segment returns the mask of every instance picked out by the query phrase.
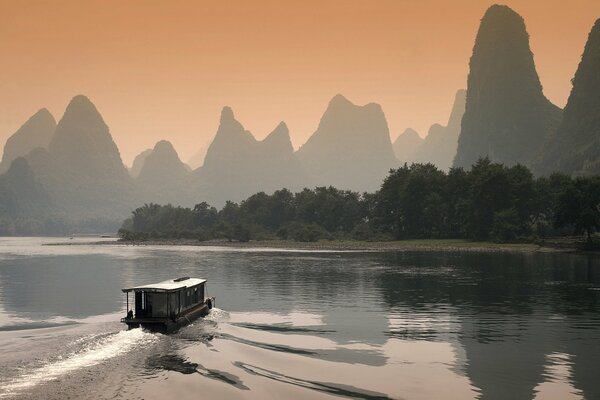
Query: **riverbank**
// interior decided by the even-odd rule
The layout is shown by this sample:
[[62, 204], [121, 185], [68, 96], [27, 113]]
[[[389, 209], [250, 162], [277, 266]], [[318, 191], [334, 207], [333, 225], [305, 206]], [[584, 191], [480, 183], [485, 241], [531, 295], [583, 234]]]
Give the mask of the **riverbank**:
[[541, 245], [529, 243], [509, 243], [479, 242], [457, 239], [429, 239], [374, 242], [360, 241], [324, 240], [313, 242], [300, 242], [285, 240], [274, 240], [239, 242], [223, 240], [200, 241], [191, 239], [151, 239], [142, 241], [127, 241], [121, 240], [114, 242], [100, 242], [96, 244], [116, 244], [126, 246], [213, 246], [239, 248], [264, 248], [310, 250], [351, 251], [366, 251], [373, 252], [396, 251], [456, 251], [479, 252], [523, 252], [527, 253], [538, 252], [565, 252], [576, 251], [576, 248]]

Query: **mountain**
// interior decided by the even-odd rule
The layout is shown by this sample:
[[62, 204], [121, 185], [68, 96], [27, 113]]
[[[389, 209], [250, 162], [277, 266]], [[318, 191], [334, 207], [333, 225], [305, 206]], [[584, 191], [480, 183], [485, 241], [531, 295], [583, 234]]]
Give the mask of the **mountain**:
[[56, 128], [56, 122], [53, 116], [47, 109], [43, 108], [38, 111], [25, 122], [6, 142], [0, 166], [0, 172], [7, 171], [12, 161], [18, 157], [24, 156], [37, 147], [47, 148], [50, 142]]
[[540, 164], [538, 168], [539, 172], [547, 174], [557, 170], [565, 173], [579, 175], [587, 175], [600, 174], [600, 18], [595, 23], [589, 35], [582, 58], [573, 80], [573, 87], [564, 111], [562, 123], [542, 155]]
[[57, 126], [53, 137], [47, 150], [39, 148], [28, 154], [27, 159], [34, 172], [59, 209], [74, 221], [89, 220], [117, 221], [128, 215], [133, 207], [139, 204], [139, 196], [136, 196], [134, 184], [121, 160], [119, 152], [101, 115], [88, 98], [80, 95], [72, 99]]
[[168, 183], [168, 180], [176, 180], [183, 179], [188, 176], [188, 170], [183, 162], [180, 160], [178, 155], [171, 143], [165, 140], [160, 140], [147, 156], [138, 177], [139, 181], [147, 181], [159, 185]]
[[393, 150], [396, 157], [401, 163], [407, 162], [408, 163], [412, 163], [414, 154], [416, 150], [420, 147], [423, 142], [423, 140], [416, 131], [411, 128], [407, 128], [403, 133], [399, 135], [393, 143]]
[[295, 153], [291, 140], [288, 127], [284, 122], [280, 122], [276, 128], [259, 143], [258, 150], [258, 169], [261, 176], [265, 177], [265, 185], [263, 190], [270, 192], [280, 189], [285, 188], [292, 190], [300, 190], [308, 186], [311, 186], [311, 182]]
[[23, 217], [38, 216], [52, 208], [52, 202], [49, 195], [44, 189], [36, 177], [25, 158], [19, 156], [11, 163], [10, 167], [6, 173], [0, 177], [0, 211], [0, 216], [17, 217]]
[[187, 164], [192, 170], [194, 170], [200, 167], [204, 164], [205, 157], [208, 150], [209, 144], [205, 144], [201, 146], [199, 150], [192, 155], [188, 161]]
[[134, 160], [130, 169], [129, 168], [129, 173], [132, 178], [137, 178], [139, 175], [143, 167], [145, 161], [148, 156], [148, 155], [152, 153], [153, 149], [146, 149], [137, 155]]
[[481, 22], [470, 62], [465, 115], [462, 120], [462, 129], [459, 137], [457, 153], [454, 162], [455, 166], [469, 168], [479, 157], [487, 156], [493, 161], [512, 165], [519, 163], [529, 166], [533, 164], [537, 151], [557, 127], [561, 119], [561, 110], [544, 97], [530, 48], [528, 34], [522, 17], [507, 6], [495, 5], [487, 10]]
[[251, 155], [253, 149], [256, 144], [256, 140], [249, 131], [246, 131], [240, 122], [235, 119], [233, 111], [230, 107], [224, 107], [221, 113], [220, 122], [216, 135], [209, 147], [204, 161], [203, 172], [216, 172], [227, 165], [234, 167], [244, 159]]
[[413, 158], [414, 162], [424, 163], [431, 162], [441, 169], [448, 170], [452, 165], [453, 160], [456, 154], [458, 145], [458, 140], [461, 130], [461, 122], [465, 111], [466, 97], [466, 90], [458, 90], [455, 96], [453, 105], [450, 117], [446, 126], [442, 126], [438, 124], [432, 125], [422, 143], [413, 153]]
[[262, 141], [257, 141], [249, 131], [245, 130], [241, 123], [235, 119], [233, 112], [230, 107], [224, 107], [221, 114], [220, 125], [213, 141], [209, 147], [202, 167], [195, 172], [199, 186], [197, 191], [203, 201], [208, 201], [211, 205], [220, 206], [228, 200], [235, 201], [241, 201], [250, 195], [260, 191], [271, 192], [278, 189], [287, 188], [293, 190], [300, 189], [307, 180], [294, 153], [287, 126], [283, 123], [279, 124], [277, 128]]
[[127, 171], [122, 162], [119, 151], [110, 134], [109, 129], [99, 112], [89, 99], [82, 95], [77, 95], [70, 101], [62, 118], [57, 125], [55, 133], [49, 146], [49, 151], [58, 162], [68, 166], [71, 171], [75, 174], [88, 177], [98, 177], [123, 178], [128, 176]]
[[400, 164], [394, 155], [386, 119], [382, 109], [380, 105], [372, 103], [362, 106], [355, 105], [341, 95], [337, 95], [329, 103], [316, 131], [298, 151], [297, 155], [303, 166], [317, 185], [322, 186], [334, 186], [340, 189], [347, 189], [359, 191], [373, 191], [379, 188], [382, 180], [390, 170]]
[[170, 142], [163, 140], [158, 142], [145, 159], [137, 180], [143, 193], [144, 202], [152, 202], [162, 204], [170, 203], [172, 204], [192, 206], [193, 198], [190, 188], [191, 173], [187, 167], [180, 159], [176, 151]]
[[276, 155], [280, 153], [288, 155], [294, 153], [293, 147], [289, 133], [289, 130], [286, 124], [282, 120], [273, 131], [262, 140], [261, 145], [262, 150], [268, 153], [272, 153]]

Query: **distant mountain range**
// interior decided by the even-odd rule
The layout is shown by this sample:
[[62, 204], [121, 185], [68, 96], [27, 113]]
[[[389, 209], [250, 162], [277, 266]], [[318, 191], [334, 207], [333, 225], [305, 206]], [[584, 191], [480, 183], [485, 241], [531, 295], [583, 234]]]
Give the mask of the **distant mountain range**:
[[458, 140], [461, 130], [461, 121], [465, 112], [466, 90], [460, 90], [456, 93], [450, 117], [446, 126], [435, 124], [431, 126], [426, 137], [423, 139], [418, 136], [417, 132], [409, 128], [398, 137], [393, 145], [396, 157], [401, 161], [409, 163], [434, 163], [439, 169], [447, 170], [451, 167], [457, 150]]
[[411, 128], [407, 128], [406, 130], [399, 135], [393, 143], [393, 150], [396, 158], [402, 162], [412, 163], [414, 159], [416, 150], [422, 145], [423, 141], [421, 137], [418, 132]]
[[9, 137], [5, 144], [2, 159], [0, 163], [0, 172], [5, 172], [9, 168], [12, 161], [18, 157], [27, 155], [34, 149], [39, 147], [47, 149], [49, 145], [56, 128], [56, 121], [50, 112], [45, 108], [38, 111], [25, 122], [13, 135]]
[[231, 108], [224, 107], [221, 114], [220, 124], [215, 137], [207, 151], [203, 166], [193, 172], [196, 179], [196, 192], [202, 200], [217, 206], [221, 206], [228, 200], [238, 202], [252, 194], [261, 191], [271, 192], [285, 187], [295, 191], [310, 184], [305, 173], [296, 156], [289, 135], [289, 131], [284, 122], [280, 123], [264, 140], [259, 141], [237, 121]]
[[385, 117], [379, 105], [356, 106], [339, 94], [332, 99], [315, 134], [298, 152], [294, 151], [287, 126], [282, 122], [262, 141], [258, 140], [237, 121], [231, 108], [223, 107], [218, 130], [206, 153], [202, 166], [194, 170], [182, 162], [170, 142], [163, 140], [138, 155], [129, 171], [123, 163], [119, 151], [102, 116], [87, 97], [80, 95], [72, 99], [57, 125], [48, 110], [38, 110], [7, 142], [2, 165], [6, 172], [0, 176], [0, 234], [65, 233], [84, 231], [113, 230], [139, 205], [151, 202], [190, 206], [203, 201], [219, 207], [230, 201], [238, 202], [259, 191], [271, 192], [283, 188], [295, 191], [318, 185], [330, 185], [350, 190], [371, 191], [376, 189], [389, 169], [400, 165], [394, 156]]
[[138, 187], [139, 193], [145, 201], [149, 201], [162, 204], [184, 204], [189, 205], [194, 204], [194, 193], [190, 188], [193, 183], [192, 174], [189, 167], [180, 160], [178, 155], [171, 143], [167, 141], [163, 140], [157, 143], [144, 160], [136, 180]]
[[131, 210], [131, 206], [140, 200], [137, 188], [122, 162], [119, 151], [111, 136], [109, 129], [99, 112], [87, 97], [79, 95], [73, 98], [57, 125], [47, 149], [39, 147], [25, 155], [25, 159], [44, 189], [48, 192], [57, 211], [70, 221], [88, 221], [92, 224], [98, 219], [115, 221]]
[[396, 167], [399, 163], [395, 157], [390, 139], [386, 118], [380, 105], [371, 103], [361, 107], [353, 104], [341, 95], [337, 95], [329, 103], [316, 131], [297, 152], [298, 158], [315, 183], [320, 186], [327, 186], [331, 185], [341, 189], [348, 189], [356, 191], [372, 191], [378, 189], [382, 180], [391, 168]]
[[0, 234], [24, 234], [114, 231], [133, 209], [142, 204], [152, 202], [189, 206], [205, 201], [219, 207], [230, 201], [238, 202], [259, 191], [271, 192], [284, 187], [296, 192], [304, 187], [329, 186], [361, 192], [377, 190], [390, 169], [408, 162], [434, 163], [440, 168], [460, 167], [469, 168], [480, 156], [510, 165], [520, 163], [530, 167], [538, 174], [549, 174], [556, 171], [577, 175], [600, 174], [600, 19], [593, 27], [573, 83], [573, 90], [564, 112], [546, 99], [535, 67], [523, 18], [508, 7], [495, 5], [489, 8], [482, 20], [471, 58], [467, 89], [457, 92], [447, 126], [433, 124], [425, 139], [409, 128], [392, 143], [385, 115], [380, 105], [372, 103], [360, 107], [339, 94], [330, 101], [315, 132], [298, 151], [294, 151], [287, 126], [282, 122], [262, 141], [257, 140], [235, 117], [232, 108], [223, 107], [216, 136], [204, 153], [200, 143], [194, 169], [182, 162], [170, 142], [163, 141], [137, 155], [130, 170], [125, 167], [105, 121], [89, 99], [81, 95], [73, 98], [59, 122], [45, 109], [39, 110], [6, 141], [0, 169]]

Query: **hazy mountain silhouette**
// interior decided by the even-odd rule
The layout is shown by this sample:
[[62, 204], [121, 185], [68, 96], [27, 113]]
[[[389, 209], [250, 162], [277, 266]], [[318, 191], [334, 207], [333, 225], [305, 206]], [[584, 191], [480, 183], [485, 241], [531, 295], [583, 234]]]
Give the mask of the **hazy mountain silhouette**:
[[91, 219], [117, 220], [126, 216], [139, 201], [133, 186], [133, 182], [121, 160], [119, 152], [101, 115], [87, 97], [79, 95], [72, 99], [58, 124], [54, 135], [50, 143], [48, 151], [40, 148], [33, 150], [27, 157], [32, 169], [59, 209], [65, 211], [69, 218], [76, 220]]
[[24, 156], [37, 147], [47, 148], [51, 140], [56, 128], [56, 122], [53, 116], [47, 109], [43, 108], [38, 111], [25, 122], [6, 142], [0, 166], [0, 173], [8, 170], [12, 161], [18, 157]]
[[290, 136], [288, 127], [284, 122], [280, 122], [276, 128], [266, 137], [259, 144], [258, 150], [259, 154], [258, 165], [259, 171], [268, 178], [266, 191], [273, 191], [283, 188], [287, 188], [293, 190], [298, 190], [302, 189], [310, 184], [310, 180], [300, 163], [294, 151]]
[[330, 102], [322, 118], [316, 131], [298, 151], [297, 155], [306, 170], [317, 185], [331, 185], [341, 189], [347, 189], [359, 191], [372, 191], [377, 189], [390, 169], [400, 164], [394, 155], [386, 119], [380, 104], [371, 103], [364, 106], [356, 106], [341, 95], [336, 95]]
[[[6, 173], [0, 177], [0, 217], [6, 218], [43, 216], [51, 210], [53, 204], [49, 195], [42, 186], [36, 177], [25, 158], [19, 156], [11, 163], [10, 167]], [[6, 228], [0, 222], [0, 233], [6, 234]]]
[[399, 135], [393, 143], [393, 150], [396, 157], [401, 163], [412, 163], [414, 159], [414, 154], [421, 144], [422, 144], [423, 140], [415, 130], [411, 128], [407, 128], [403, 133]]
[[192, 206], [194, 201], [191, 194], [192, 191], [190, 187], [191, 173], [187, 167], [180, 159], [176, 151], [170, 142], [163, 140], [158, 142], [145, 159], [137, 180], [141, 188], [144, 202], [152, 202], [162, 204], [168, 203]]
[[180, 159], [176, 151], [170, 142], [161, 139], [154, 147], [146, 158], [139, 175], [139, 181], [154, 181], [158, 183], [163, 183], [167, 180], [172, 179], [180, 179], [188, 176], [188, 170]]
[[262, 141], [257, 141], [251, 133], [245, 129], [235, 118], [232, 110], [228, 107], [224, 107], [221, 114], [220, 124], [214, 140], [209, 147], [202, 167], [196, 171], [198, 186], [198, 192], [201, 199], [217, 206], [224, 204], [226, 200], [239, 201], [259, 191], [270, 192], [282, 188], [299, 189], [307, 181], [294, 154], [287, 126], [283, 123], [279, 124], [277, 128]]
[[208, 148], [204, 163], [203, 169], [205, 173], [221, 169], [225, 164], [234, 166], [236, 162], [243, 161], [239, 158], [246, 158], [251, 155], [253, 149], [257, 142], [250, 132], [245, 130], [241, 123], [236, 120], [231, 107], [224, 107], [221, 112], [220, 123], [214, 139]]
[[466, 94], [466, 90], [460, 90], [456, 93], [450, 117], [446, 126], [435, 124], [430, 127], [428, 134], [424, 139], [421, 145], [417, 148], [413, 154], [413, 158], [414, 162], [423, 163], [431, 162], [441, 169], [447, 170], [452, 166], [453, 160], [456, 154], [458, 145], [458, 140], [461, 130], [461, 124], [462, 118], [465, 112]]
[[557, 170], [570, 174], [585, 175], [600, 174], [600, 18], [593, 27], [589, 35], [580, 64], [573, 80], [573, 87], [563, 114], [563, 120], [556, 133], [542, 155], [541, 165], [536, 169], [543, 173], [550, 173]]
[[129, 173], [131, 177], [136, 178], [138, 177], [144, 165], [144, 163], [148, 155], [152, 153], [153, 149], [146, 149], [140, 153], [135, 157], [133, 162], [131, 168], [129, 168]]
[[100, 177], [123, 178], [128, 176], [126, 169], [121, 159], [119, 151], [110, 134], [109, 129], [98, 111], [88, 98], [82, 95], [78, 95], [73, 98], [67, 107], [63, 117], [59, 122], [52, 140], [49, 146], [49, 151], [56, 160], [74, 173], [88, 177]]
[[262, 150], [267, 152], [275, 152], [284, 154], [289, 155], [294, 153], [293, 146], [289, 134], [289, 130], [287, 126], [284, 122], [280, 122], [274, 130], [262, 140]]
[[507, 6], [494, 5], [487, 10], [481, 22], [470, 62], [466, 106], [454, 166], [469, 167], [480, 157], [488, 156], [491, 160], [511, 165], [519, 162], [530, 167], [540, 146], [556, 128], [560, 122], [561, 110], [544, 97], [538, 75], [536, 71], [523, 18]]
[[204, 164], [205, 157], [208, 150], [209, 145], [208, 143], [203, 145], [202, 145], [199, 150], [194, 153], [187, 162], [186, 164], [193, 170], [194, 170], [200, 167]]

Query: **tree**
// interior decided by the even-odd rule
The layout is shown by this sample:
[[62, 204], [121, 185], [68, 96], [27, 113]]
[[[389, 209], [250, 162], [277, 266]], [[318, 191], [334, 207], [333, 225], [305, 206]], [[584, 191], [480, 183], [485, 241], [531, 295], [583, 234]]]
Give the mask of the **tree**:
[[211, 227], [217, 222], [218, 218], [218, 211], [205, 202], [194, 205], [193, 214], [194, 224], [196, 228], [204, 228]]
[[557, 208], [555, 218], [555, 225], [558, 227], [571, 226], [579, 233], [584, 232], [589, 242], [592, 240], [591, 234], [600, 229], [600, 176], [588, 178], [577, 178], [559, 195]]
[[508, 175], [505, 168], [501, 164], [493, 163], [487, 158], [480, 158], [473, 166], [470, 173], [471, 184], [470, 185], [468, 228], [470, 236], [474, 239], [488, 239], [492, 229], [494, 221], [494, 216], [496, 212], [509, 208], [510, 204], [510, 195]]

